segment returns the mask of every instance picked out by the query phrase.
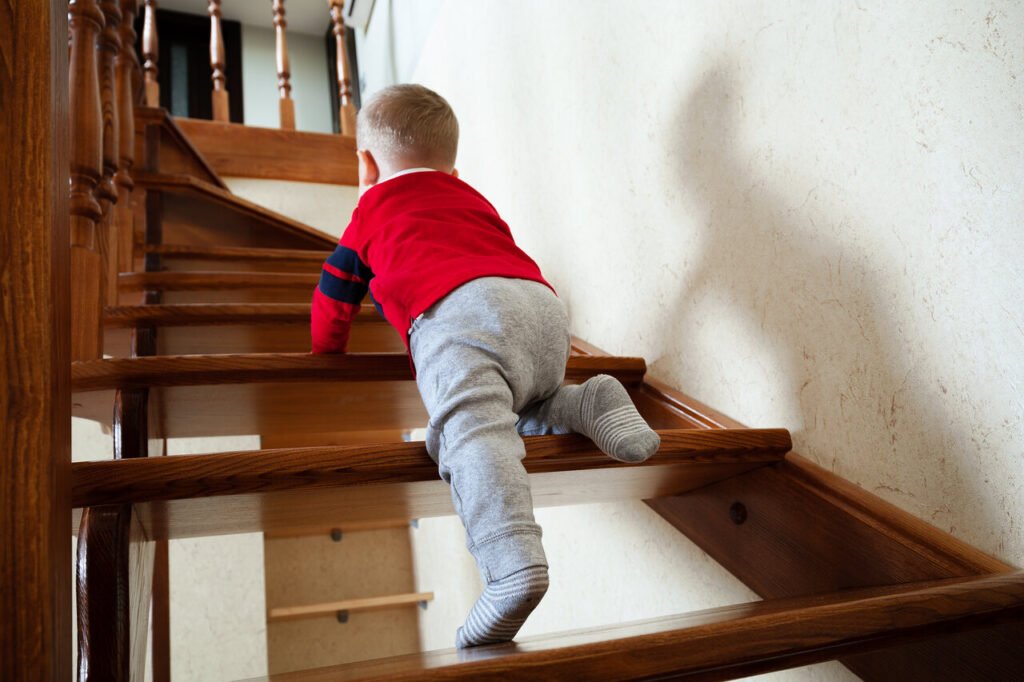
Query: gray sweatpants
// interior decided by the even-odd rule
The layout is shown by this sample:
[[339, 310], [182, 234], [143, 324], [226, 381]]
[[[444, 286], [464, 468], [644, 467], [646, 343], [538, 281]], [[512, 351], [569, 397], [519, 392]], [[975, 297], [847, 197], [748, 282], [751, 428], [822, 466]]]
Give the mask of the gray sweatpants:
[[[441, 477], [450, 484], [454, 506], [467, 531], [467, 545], [488, 584], [531, 566], [548, 566], [541, 543], [541, 530], [534, 518], [528, 478], [521, 463], [526, 451], [516, 424], [523, 411], [536, 412], [537, 403], [554, 394], [563, 381], [570, 343], [566, 308], [547, 286], [527, 280], [490, 277], [474, 280], [454, 290], [412, 323], [409, 347], [417, 370], [417, 384], [430, 418], [426, 438], [427, 451], [438, 464]], [[553, 431], [531, 419], [530, 433]]]

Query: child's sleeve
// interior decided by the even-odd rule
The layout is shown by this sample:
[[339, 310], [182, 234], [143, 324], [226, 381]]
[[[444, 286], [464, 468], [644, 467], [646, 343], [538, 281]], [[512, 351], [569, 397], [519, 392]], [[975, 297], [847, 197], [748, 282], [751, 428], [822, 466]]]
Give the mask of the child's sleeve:
[[362, 261], [356, 251], [344, 244], [340, 244], [323, 265], [320, 280], [313, 296], [311, 314], [312, 354], [346, 353], [350, 329], [353, 320], [359, 311], [361, 302], [366, 294], [373, 274], [369, 267]]

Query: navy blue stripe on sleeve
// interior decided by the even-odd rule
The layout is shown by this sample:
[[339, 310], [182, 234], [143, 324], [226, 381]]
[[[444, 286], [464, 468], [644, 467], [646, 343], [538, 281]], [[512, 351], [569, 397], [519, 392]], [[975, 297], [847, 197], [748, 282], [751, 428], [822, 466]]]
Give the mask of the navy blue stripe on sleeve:
[[359, 304], [367, 293], [368, 285], [364, 282], [353, 281], [340, 278], [325, 270], [321, 274], [319, 285], [320, 291], [331, 299], [352, 304]]
[[372, 271], [366, 264], [362, 262], [357, 253], [351, 249], [347, 247], [339, 245], [327, 260], [327, 263], [340, 271], [350, 273], [367, 283], [372, 279], [374, 275]]

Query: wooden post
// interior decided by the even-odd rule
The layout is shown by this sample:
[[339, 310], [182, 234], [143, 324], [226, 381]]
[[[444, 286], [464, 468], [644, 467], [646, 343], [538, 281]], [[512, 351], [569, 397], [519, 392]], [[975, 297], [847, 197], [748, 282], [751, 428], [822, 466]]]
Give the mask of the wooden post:
[[212, 95], [213, 120], [218, 121], [228, 122], [230, 118], [229, 113], [229, 95], [226, 88], [225, 59], [224, 43], [222, 33], [220, 0], [209, 0], [208, 11], [211, 20], [210, 41], [210, 58], [213, 88]]
[[102, 158], [102, 112], [97, 63], [97, 39], [104, 26], [105, 19], [95, 0], [71, 0], [68, 10], [72, 45], [71, 50], [69, 82], [70, 153], [71, 279], [76, 284], [71, 290], [71, 316], [72, 360], [98, 359], [101, 353], [101, 291], [102, 269], [97, 233], [102, 213], [94, 193], [101, 178]]
[[119, 91], [117, 85], [117, 73], [120, 64], [121, 42], [120, 27], [122, 15], [118, 0], [100, 0], [100, 6], [105, 18], [105, 26], [99, 37], [100, 65], [100, 83], [103, 143], [103, 174], [96, 191], [102, 214], [97, 233], [99, 250], [102, 262], [101, 304], [115, 304], [117, 295], [117, 251], [118, 241], [115, 234], [116, 221], [114, 208], [119, 200], [119, 192], [114, 180], [119, 167], [120, 124], [119, 107]]
[[117, 71], [117, 89], [120, 124], [119, 155], [119, 167], [115, 179], [119, 196], [113, 237], [117, 242], [117, 257], [112, 271], [107, 271], [113, 275], [113, 297], [108, 297], [108, 303], [116, 304], [116, 277], [118, 272], [131, 270], [132, 258], [134, 213], [132, 198], [134, 183], [131, 174], [134, 164], [135, 130], [134, 122], [135, 84], [141, 69], [134, 47], [136, 39], [134, 24], [137, 8], [137, 0], [121, 0], [122, 20], [120, 27], [121, 53]]
[[276, 35], [276, 58], [279, 94], [280, 100], [280, 129], [295, 130], [295, 117], [294, 102], [291, 98], [290, 67], [287, 47], [285, 9], [284, 0], [272, 0], [273, 21]]
[[335, 37], [337, 78], [339, 97], [339, 117], [341, 134], [347, 136], [355, 136], [356, 122], [356, 111], [352, 99], [350, 67], [345, 46], [345, 28], [342, 15], [343, 0], [328, 0], [333, 28], [332, 32]]
[[158, 59], [159, 51], [156, 15], [157, 5], [156, 0], [145, 0], [145, 12], [144, 16], [142, 49], [144, 60], [145, 105], [149, 107], [160, 107], [160, 89], [158, 81]]
[[[0, 457], [0, 629], [0, 680], [71, 680], [70, 378], [68, 343], [69, 310], [68, 77], [68, 0], [44, 2], [0, 3], [0, 32], [4, 33], [0, 64], [0, 145], [4, 160], [0, 167], [0, 333]], [[103, 16], [75, 1], [69, 6], [78, 24], [87, 23], [94, 39]], [[80, 178], [77, 187], [81, 203], [90, 209], [89, 184]], [[98, 176], [99, 154], [97, 147], [94, 180]]]

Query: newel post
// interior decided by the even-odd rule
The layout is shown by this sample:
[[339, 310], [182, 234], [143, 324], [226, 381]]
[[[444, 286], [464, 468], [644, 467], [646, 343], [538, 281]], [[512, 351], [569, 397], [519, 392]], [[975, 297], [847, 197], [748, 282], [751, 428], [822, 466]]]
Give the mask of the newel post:
[[328, 0], [332, 25], [332, 32], [335, 37], [337, 82], [339, 97], [339, 117], [341, 134], [347, 136], [355, 136], [356, 112], [352, 98], [350, 69], [345, 44], [345, 27], [342, 15], [343, 0]]
[[221, 22], [221, 0], [209, 0], [208, 11], [210, 18], [210, 61], [212, 72], [211, 80], [213, 85], [212, 98], [213, 120], [227, 122], [229, 121], [229, 95], [226, 88], [225, 53]]
[[273, 0], [272, 4], [273, 20], [276, 36], [276, 60], [280, 103], [280, 129], [295, 130], [295, 117], [294, 100], [291, 99], [290, 68], [287, 45], [285, 11], [284, 0]]
[[96, 0], [71, 0], [68, 7], [69, 31], [71, 40], [69, 74], [70, 162], [70, 201], [71, 283], [71, 332], [73, 360], [96, 359], [101, 355], [101, 294], [102, 264], [99, 251], [98, 224], [102, 217], [101, 208], [94, 194], [100, 181], [103, 164], [103, 116], [97, 60], [97, 40], [106, 22]]
[[145, 104], [149, 107], [160, 107], [160, 89], [158, 79], [158, 59], [159, 51], [156, 15], [157, 5], [156, 0], [145, 0], [145, 8], [143, 30], [142, 50], [144, 59]]

